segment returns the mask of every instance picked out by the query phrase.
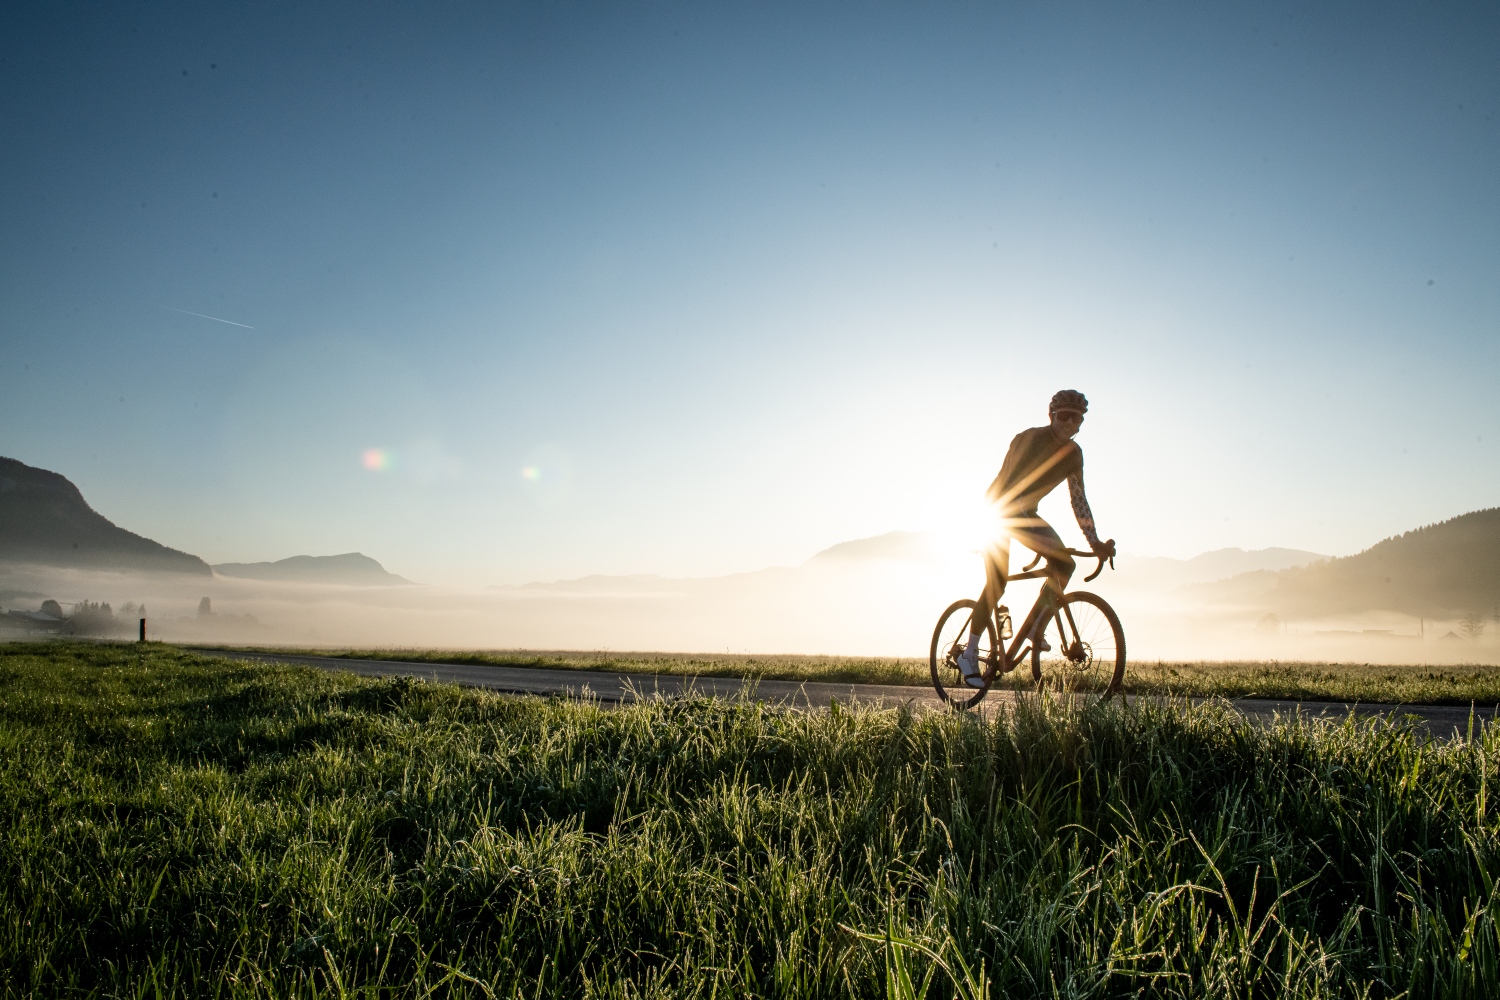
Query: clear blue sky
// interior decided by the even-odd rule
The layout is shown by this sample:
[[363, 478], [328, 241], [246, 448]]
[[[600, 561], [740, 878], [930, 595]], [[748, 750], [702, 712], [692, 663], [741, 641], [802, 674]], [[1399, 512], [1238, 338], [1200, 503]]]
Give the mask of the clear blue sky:
[[1016, 430], [1038, 423], [1055, 388], [1082, 388], [1094, 403], [1081, 437], [1099, 525], [1129, 552], [1183, 556], [1231, 544], [1352, 552], [1388, 534], [1500, 501], [1500, 5], [967, 4], [6, 5], [0, 12], [0, 453], [66, 474], [116, 523], [216, 562], [362, 550], [415, 580], [490, 583], [608, 572], [717, 573], [797, 561], [837, 540], [937, 525], [982, 493]]

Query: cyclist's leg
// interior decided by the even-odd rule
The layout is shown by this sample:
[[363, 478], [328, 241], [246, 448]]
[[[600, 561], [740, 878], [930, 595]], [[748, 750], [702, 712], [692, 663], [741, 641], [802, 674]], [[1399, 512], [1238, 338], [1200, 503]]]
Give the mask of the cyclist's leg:
[[986, 582], [977, 602], [979, 606], [971, 624], [971, 634], [977, 636], [983, 632], [1006, 588], [1006, 578], [1009, 572], [1010, 541], [1007, 537], [989, 542], [984, 552]]
[[1044, 557], [1047, 576], [1044, 589], [1050, 598], [1060, 598], [1076, 568], [1076, 561], [1067, 551], [1067, 544], [1049, 524], [1033, 512], [1025, 516], [1025, 521], [1014, 529], [1016, 539], [1036, 553]]
[[978, 648], [988, 623], [993, 620], [994, 609], [1004, 592], [1009, 562], [1009, 539], [1005, 538], [988, 544], [984, 554], [986, 582], [978, 600], [971, 621], [970, 634], [965, 648], [958, 658], [957, 665], [965, 684], [972, 688], [984, 688], [983, 673], [979, 665]]

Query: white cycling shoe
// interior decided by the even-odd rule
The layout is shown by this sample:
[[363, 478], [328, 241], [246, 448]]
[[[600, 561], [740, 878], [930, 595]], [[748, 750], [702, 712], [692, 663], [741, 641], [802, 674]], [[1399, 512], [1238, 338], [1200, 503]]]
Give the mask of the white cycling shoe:
[[969, 688], [982, 689], [985, 685], [983, 675], [979, 668], [977, 649], [969, 649], [959, 655], [957, 665], [965, 683]]

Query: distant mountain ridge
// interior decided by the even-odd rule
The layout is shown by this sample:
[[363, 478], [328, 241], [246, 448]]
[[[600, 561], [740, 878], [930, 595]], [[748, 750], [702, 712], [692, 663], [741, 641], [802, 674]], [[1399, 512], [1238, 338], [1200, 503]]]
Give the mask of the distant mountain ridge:
[[376, 560], [356, 551], [332, 556], [317, 556], [299, 555], [272, 562], [216, 564], [211, 568], [221, 576], [239, 578], [285, 582], [297, 582], [359, 586], [395, 586], [414, 585], [411, 581], [389, 572]]
[[0, 457], [0, 560], [73, 568], [166, 572], [208, 576], [213, 572], [201, 558], [163, 545], [119, 527], [92, 509], [74, 484], [61, 474], [26, 465], [15, 459]]
[[1167, 586], [1191, 586], [1210, 583], [1256, 572], [1276, 572], [1328, 560], [1330, 556], [1303, 550], [1273, 547], [1257, 550], [1226, 548], [1203, 553], [1185, 560], [1166, 557], [1150, 557], [1122, 555], [1119, 562], [1120, 570], [1129, 575]]
[[1388, 538], [1355, 555], [1278, 573], [1264, 598], [1282, 614], [1318, 615], [1367, 610], [1391, 610], [1415, 616], [1440, 617], [1447, 614], [1480, 612], [1487, 615], [1500, 606], [1500, 507], [1470, 513]]
[[[728, 581], [743, 581], [756, 578], [781, 580], [804, 569], [828, 569], [878, 563], [921, 562], [941, 557], [933, 532], [894, 531], [879, 535], [842, 542], [816, 552], [798, 567], [775, 566], [747, 572], [710, 577], [678, 578], [649, 574], [595, 575], [573, 579], [494, 586], [489, 589], [591, 594], [651, 594], [681, 591], [685, 588], [713, 587]], [[1207, 552], [1186, 560], [1167, 557], [1120, 556], [1120, 568], [1139, 582], [1162, 589], [1222, 580], [1257, 571], [1276, 570], [1328, 560], [1328, 556], [1307, 551], [1272, 547], [1259, 550], [1228, 548]]]
[[[1185, 560], [1167, 557], [1120, 556], [1121, 567], [1136, 576], [1170, 586], [1211, 582], [1250, 572], [1263, 570], [1276, 571], [1327, 560], [1327, 555], [1301, 550], [1273, 547], [1257, 550], [1226, 548], [1203, 553]], [[932, 557], [936, 551], [934, 535], [926, 532], [893, 531], [885, 534], [838, 543], [816, 553], [808, 560], [808, 564], [856, 560], [919, 560]]]
[[817, 552], [808, 561], [846, 560], [851, 559], [918, 559], [931, 556], [933, 548], [932, 535], [924, 532], [893, 531], [881, 535], [843, 542]]

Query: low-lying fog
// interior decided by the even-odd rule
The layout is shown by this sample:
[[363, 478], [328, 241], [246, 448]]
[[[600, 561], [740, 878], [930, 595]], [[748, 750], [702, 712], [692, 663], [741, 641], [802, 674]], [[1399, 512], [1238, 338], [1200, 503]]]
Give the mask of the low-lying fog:
[[[973, 553], [942, 554], [918, 536], [887, 537], [835, 548], [798, 566], [713, 578], [607, 577], [477, 590], [425, 585], [362, 587], [288, 583], [236, 578], [75, 571], [0, 563], [0, 607], [35, 612], [45, 598], [57, 601], [65, 613], [79, 601], [109, 603], [119, 622], [118, 636], [134, 635], [136, 610], [120, 613], [126, 604], [145, 605], [150, 637], [174, 641], [369, 647], [384, 646], [834, 654], [926, 657], [933, 624], [948, 602], [977, 594], [983, 577], [979, 559]], [[1239, 572], [1280, 569], [1312, 554], [1225, 551], [1186, 561], [1123, 556], [1093, 584], [1081, 582], [1094, 563], [1083, 562], [1073, 585], [1104, 595], [1122, 615], [1132, 659], [1261, 659], [1411, 663], [1500, 662], [1499, 623], [1424, 619], [1379, 610], [1323, 620], [1272, 615], [1255, 582], [1270, 575]], [[1019, 620], [1036, 593], [1036, 583], [1014, 584], [1006, 599]]]

